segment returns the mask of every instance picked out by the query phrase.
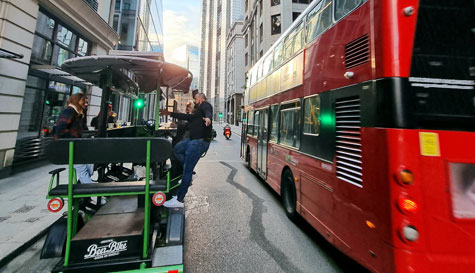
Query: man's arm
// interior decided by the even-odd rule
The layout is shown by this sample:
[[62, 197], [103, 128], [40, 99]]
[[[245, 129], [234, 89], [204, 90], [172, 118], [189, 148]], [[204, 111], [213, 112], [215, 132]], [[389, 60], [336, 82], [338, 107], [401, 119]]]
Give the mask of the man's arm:
[[201, 109], [204, 114], [203, 120], [205, 121], [205, 125], [208, 126], [211, 124], [212, 120], [213, 113], [212, 108], [212, 106], [208, 103], [203, 103], [199, 106], [201, 106]]
[[190, 114], [178, 113], [171, 112], [170, 115], [171, 117], [176, 118], [180, 120], [185, 120], [189, 121], [193, 119], [195, 116], [194, 114]]
[[195, 117], [194, 114], [188, 114], [180, 113], [170, 112], [166, 110], [160, 110], [160, 114], [163, 115], [170, 115], [171, 117], [176, 118], [180, 120], [187, 120], [187, 121], [191, 120]]

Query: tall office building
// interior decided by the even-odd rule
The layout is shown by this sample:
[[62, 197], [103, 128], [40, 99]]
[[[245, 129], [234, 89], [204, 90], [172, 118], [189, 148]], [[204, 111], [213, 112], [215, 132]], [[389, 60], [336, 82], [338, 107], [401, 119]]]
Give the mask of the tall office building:
[[244, 1], [234, 1], [233, 5], [229, 6], [231, 20], [229, 22], [230, 27], [226, 38], [226, 74], [225, 83], [225, 116], [226, 122], [237, 125], [241, 119], [242, 113], [241, 107], [243, 98], [243, 93], [245, 85], [245, 75], [246, 69], [244, 63], [243, 53], [245, 49], [244, 44], [244, 37], [241, 32], [244, 22]]
[[226, 105], [226, 59], [227, 35], [234, 21], [242, 19], [242, 1], [238, 0], [203, 0], [202, 5], [201, 38], [202, 38], [200, 52], [200, 79], [200, 89], [207, 94], [208, 99], [214, 107], [215, 119], [221, 117], [225, 118], [227, 112]]
[[115, 7], [114, 12], [113, 27], [120, 36], [120, 40], [116, 47], [119, 50], [129, 50], [142, 51], [159, 52], [163, 53], [163, 7], [162, 0], [115, 0]]
[[[116, 46], [116, 50], [150, 52], [157, 54], [148, 54], [148, 57], [156, 56], [157, 59], [164, 60], [163, 56], [164, 52], [163, 41], [163, 5], [162, 0], [115, 0], [115, 4], [113, 20], [113, 27], [119, 35], [120, 39]], [[121, 92], [113, 92], [110, 99], [112, 103], [112, 110], [117, 113], [117, 118], [121, 123], [126, 122], [137, 122], [133, 119], [138, 115], [133, 111], [138, 111], [133, 108], [133, 102], [136, 97], [132, 94], [125, 94]], [[146, 120], [154, 118], [156, 93], [145, 94], [145, 99], [150, 102], [146, 106], [139, 114], [140, 118]], [[120, 54], [120, 52], [113, 52], [113, 54]]]
[[118, 36], [108, 23], [111, 17], [112, 0], [55, 1], [51, 0], [13, 0], [9, 1], [0, 1], [0, 25], [0, 53], [0, 95], [0, 176], [8, 174], [12, 166], [17, 165], [41, 157], [46, 143], [51, 140], [52, 129], [69, 96], [77, 92], [85, 93], [89, 95], [99, 88], [91, 85], [61, 70], [60, 66], [65, 60], [79, 56], [96, 55], [105, 55], [118, 41]]
[[213, 34], [215, 26], [214, 21], [214, 15], [215, 13], [214, 8], [214, 4], [215, 0], [202, 0], [201, 23], [201, 34], [200, 57], [200, 68], [199, 87], [199, 91], [205, 93], [208, 98], [211, 98], [211, 88], [212, 72], [210, 69], [213, 65], [213, 60], [212, 56], [213, 48]]
[[186, 45], [186, 58], [187, 64], [186, 68], [193, 74], [193, 79], [191, 84], [190, 87], [191, 90], [198, 88], [198, 85], [200, 76], [199, 49], [198, 47], [190, 45]]

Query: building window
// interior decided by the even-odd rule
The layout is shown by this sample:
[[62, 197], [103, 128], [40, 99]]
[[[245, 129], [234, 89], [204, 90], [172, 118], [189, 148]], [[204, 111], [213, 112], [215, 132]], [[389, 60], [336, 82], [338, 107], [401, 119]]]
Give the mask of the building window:
[[261, 50], [259, 54], [260, 59], [263, 55], [263, 50]]
[[60, 66], [65, 60], [76, 57], [77, 55], [82, 56], [88, 55], [90, 50], [89, 42], [79, 36], [71, 30], [59, 23], [42, 11], [40, 9], [38, 16], [33, 45], [31, 58], [34, 63], [37, 63]]
[[23, 99], [22, 112], [19, 125], [17, 138], [38, 137], [41, 123], [40, 125], [41, 119], [37, 117], [41, 112], [43, 104], [41, 103], [44, 99], [46, 84], [46, 80], [28, 75], [25, 91]]
[[279, 14], [271, 16], [271, 34], [273, 35], [282, 33], [281, 32], [281, 16], [282, 15]]
[[293, 19], [291, 20], [295, 21], [301, 13], [299, 12], [293, 12], [292, 15], [292, 16]]
[[244, 59], [245, 62], [245, 66], [249, 65], [248, 64], [248, 53], [245, 53], [244, 57], [245, 61]]
[[292, 0], [293, 3], [307, 4], [311, 2], [311, 0]]
[[259, 16], [262, 16], [263, 7], [263, 3], [261, 2], [259, 5]]
[[263, 41], [263, 25], [262, 22], [259, 28], [259, 40], [261, 44]]
[[275, 6], [280, 4], [280, 0], [271, 0], [271, 6]]
[[245, 38], [245, 48], [247, 48], [248, 44], [248, 36], [246, 33]]

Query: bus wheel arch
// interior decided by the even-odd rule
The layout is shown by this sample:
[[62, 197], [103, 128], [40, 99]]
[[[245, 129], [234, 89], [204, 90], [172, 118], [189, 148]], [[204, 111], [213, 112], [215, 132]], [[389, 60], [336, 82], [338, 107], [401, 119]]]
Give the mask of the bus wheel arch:
[[284, 208], [285, 212], [287, 216], [291, 221], [295, 221], [297, 216], [296, 204], [297, 202], [297, 195], [293, 173], [289, 167], [284, 167], [281, 177], [281, 194], [282, 204]]

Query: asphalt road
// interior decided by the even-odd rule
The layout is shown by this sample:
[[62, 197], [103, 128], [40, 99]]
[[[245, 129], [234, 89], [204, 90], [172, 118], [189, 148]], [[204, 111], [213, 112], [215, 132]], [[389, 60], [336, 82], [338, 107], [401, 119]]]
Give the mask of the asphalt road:
[[198, 175], [193, 184], [187, 197], [186, 214], [185, 251], [185, 272], [317, 272], [321, 273], [340, 272], [368, 272], [334, 248], [308, 224], [301, 220], [295, 224], [288, 220], [281, 205], [279, 197], [266, 183], [248, 170], [240, 158], [240, 137], [234, 134], [229, 141], [225, 139], [219, 126], [214, 126], [218, 134], [217, 138], [213, 141], [206, 156], [202, 158], [195, 169]]
[[[219, 135], [212, 143], [206, 156], [200, 160], [195, 170], [197, 174], [186, 198], [185, 265], [185, 273], [234, 272], [293, 272], [297, 273], [316, 272], [320, 273], [347, 272], [367, 272], [366, 270], [333, 247], [309, 225], [302, 220], [294, 223], [288, 220], [281, 205], [279, 197], [265, 182], [249, 171], [239, 157], [240, 147], [240, 137], [234, 133], [229, 141], [225, 139], [219, 126], [214, 126]], [[58, 260], [39, 260], [42, 243], [41, 239], [7, 265], [0, 269], [0, 273], [9, 272], [28, 273], [26, 272], [49, 272]]]

